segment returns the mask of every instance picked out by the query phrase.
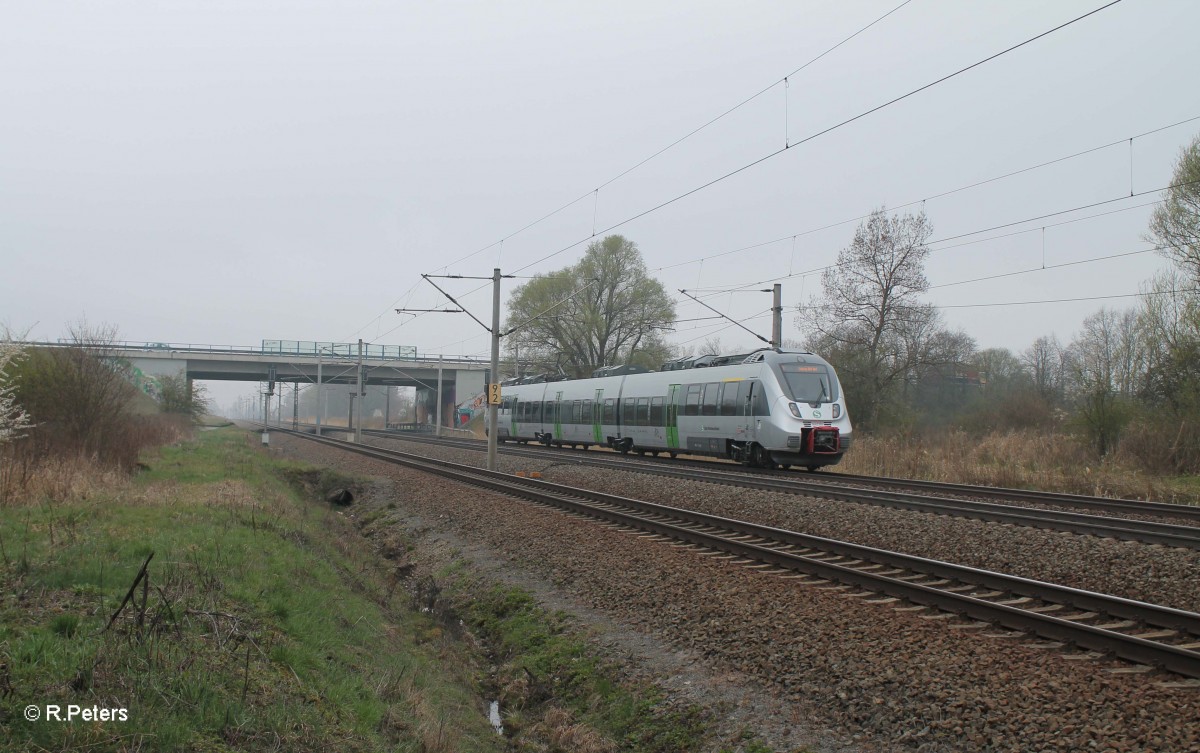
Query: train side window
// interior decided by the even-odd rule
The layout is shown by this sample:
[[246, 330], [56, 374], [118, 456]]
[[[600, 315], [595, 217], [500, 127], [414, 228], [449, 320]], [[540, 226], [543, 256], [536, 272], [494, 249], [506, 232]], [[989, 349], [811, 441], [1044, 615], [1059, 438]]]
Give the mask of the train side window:
[[725, 382], [723, 386], [720, 405], [720, 416], [737, 416], [738, 403], [737, 399], [738, 395], [737, 383], [733, 382]]
[[664, 403], [665, 399], [662, 397], [655, 397], [651, 399], [650, 412], [650, 426], [663, 426], [664, 420]]
[[652, 425], [649, 422], [649, 398], [638, 398], [637, 403], [637, 425], [642, 426]]
[[702, 386], [698, 384], [692, 384], [687, 386], [687, 390], [684, 411], [684, 415], [689, 416], [701, 415], [699, 410]]
[[616, 416], [616, 398], [608, 398], [604, 400], [603, 407], [603, 423], [607, 425], [614, 425], [617, 423]]
[[557, 405], [554, 400], [544, 402], [544, 414], [546, 423], [557, 423], [556, 407]]
[[635, 425], [636, 415], [636, 403], [634, 399], [630, 398], [622, 398], [622, 424], [625, 426], [631, 426]]
[[593, 424], [593, 401], [590, 399], [584, 399], [582, 402], [582, 414], [581, 423], [588, 425]]
[[581, 422], [582, 409], [581, 400], [572, 400], [571, 417], [571, 424], [580, 424]]
[[718, 393], [720, 387], [720, 383], [709, 383], [704, 385], [702, 407], [702, 415], [707, 416], [713, 416], [717, 415]]

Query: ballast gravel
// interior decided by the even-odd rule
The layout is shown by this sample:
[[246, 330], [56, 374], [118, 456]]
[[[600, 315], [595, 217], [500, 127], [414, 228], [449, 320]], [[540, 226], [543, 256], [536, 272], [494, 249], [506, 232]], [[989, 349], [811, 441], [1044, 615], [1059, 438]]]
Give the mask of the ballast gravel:
[[[763, 699], [760, 709], [745, 709], [758, 735], [780, 750], [850, 751], [1200, 751], [1200, 687], [1166, 687], [1175, 678], [1102, 659], [1083, 661], [1028, 639], [989, 638], [990, 629], [955, 628], [962, 621], [896, 604], [871, 604], [834, 588], [808, 586], [542, 507], [295, 438], [274, 435], [276, 450], [295, 457], [393, 481], [397, 511], [488, 551], [517, 571], [588, 613], [605, 615], [611, 626], [667, 643], [710, 678], [732, 678]], [[502, 457], [501, 470], [539, 470], [547, 480], [678, 505], [833, 537], [1195, 609], [1197, 562], [1175, 551], [906, 512], [742, 490], [631, 473]], [[482, 454], [404, 442], [404, 450], [474, 465], [482, 464]], [[692, 702], [704, 704], [704, 687], [691, 686]], [[671, 665], [663, 663], [663, 684], [670, 686]], [[1178, 575], [1190, 582], [1169, 584]]]
[[[508, 472], [539, 471], [546, 481], [595, 490], [855, 543], [1173, 607], [1200, 613], [1200, 551], [1108, 539], [825, 499], [753, 490], [583, 465], [572, 461], [586, 451], [562, 450], [562, 460], [523, 459], [498, 455], [498, 468]], [[418, 442], [370, 438], [370, 442], [404, 451], [480, 467], [486, 464], [483, 453]]]

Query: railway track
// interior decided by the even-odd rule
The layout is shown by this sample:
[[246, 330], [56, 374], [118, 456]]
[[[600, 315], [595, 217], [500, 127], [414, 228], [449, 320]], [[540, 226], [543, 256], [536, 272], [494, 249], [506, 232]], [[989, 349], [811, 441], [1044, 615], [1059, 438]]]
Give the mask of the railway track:
[[[996, 638], [1038, 637], [1042, 648], [1076, 647], [1084, 651], [1067, 655], [1085, 659], [1113, 656], [1190, 678], [1200, 678], [1200, 614], [775, 528], [423, 457], [403, 452], [284, 430], [304, 439], [546, 505], [659, 540], [811, 586], [842, 589], [869, 602], [909, 610], [936, 610], [926, 618], [968, 620], [951, 626], [957, 629], [986, 631], [1000, 625], [1006, 632], [983, 633]], [[1138, 671], [1119, 667], [1112, 671]]]
[[[858, 488], [790, 474], [763, 474], [715, 468], [717, 464], [699, 461], [680, 466], [677, 462], [652, 461], [613, 456], [607, 453], [588, 454], [526, 447], [503, 447], [500, 451], [510, 456], [550, 460], [558, 464], [592, 465], [759, 490], [814, 497], [1050, 530], [1158, 545], [1200, 550], [1200, 526], [1106, 516], [1044, 508], [1032, 508], [967, 499], [929, 496], [910, 492]], [[422, 439], [415, 440], [482, 452], [483, 444], [472, 440]], [[1142, 510], [1138, 505], [1153, 504], [1080, 497], [1079, 500], [1123, 503], [1132, 509]], [[412, 438], [383, 431], [363, 431], [371, 436], [407, 440]], [[1196, 522], [1200, 524], [1200, 509], [1174, 505], [1157, 506], [1197, 512]], [[949, 484], [969, 495], [981, 487], [961, 487]], [[865, 477], [872, 486], [877, 478]]]

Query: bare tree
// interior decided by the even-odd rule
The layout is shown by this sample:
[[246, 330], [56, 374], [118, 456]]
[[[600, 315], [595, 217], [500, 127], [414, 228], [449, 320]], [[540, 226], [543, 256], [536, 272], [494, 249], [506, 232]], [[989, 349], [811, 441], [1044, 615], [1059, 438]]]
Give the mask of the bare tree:
[[1044, 400], [1053, 401], [1060, 399], [1064, 391], [1066, 352], [1055, 335], [1040, 337], [1022, 353], [1021, 360], [1033, 382], [1034, 389]]
[[1068, 370], [1072, 395], [1079, 420], [1098, 454], [1107, 454], [1113, 447], [1131, 415], [1132, 388], [1128, 387], [1134, 378], [1130, 364], [1142, 360], [1129, 354], [1134, 337], [1128, 330], [1136, 318], [1124, 313], [1105, 308], [1085, 319], [1081, 330], [1069, 347]]
[[18, 398], [47, 435], [77, 451], [104, 454], [106, 444], [123, 424], [135, 390], [130, 380], [129, 366], [118, 359], [115, 354], [116, 328], [109, 326], [92, 327], [82, 322], [68, 327], [69, 345], [57, 348], [31, 349], [25, 362], [21, 364], [17, 381]]
[[976, 352], [970, 360], [971, 366], [978, 371], [980, 380], [985, 387], [986, 392], [994, 394], [1005, 394], [1028, 386], [1030, 380], [1021, 360], [1006, 348], [989, 348]]
[[885, 208], [874, 211], [857, 229], [851, 244], [840, 252], [837, 263], [823, 273], [823, 290], [801, 312], [797, 325], [809, 332], [805, 344], [833, 359], [856, 406], [858, 422], [867, 427], [878, 425], [882, 405], [897, 386], [919, 378], [930, 369], [960, 362], [974, 349], [969, 337], [945, 330], [936, 309], [919, 297], [929, 288], [924, 269], [932, 227], [925, 214], [888, 215]]
[[1145, 346], [1146, 370], [1141, 389], [1145, 408], [1138, 418], [1144, 429], [1144, 439], [1136, 448], [1145, 452], [1149, 461], [1165, 462], [1167, 468], [1179, 473], [1195, 473], [1200, 471], [1200, 296], [1186, 292], [1187, 284], [1183, 270], [1174, 268], [1155, 277], [1144, 287], [1149, 294], [1143, 298], [1139, 322]]

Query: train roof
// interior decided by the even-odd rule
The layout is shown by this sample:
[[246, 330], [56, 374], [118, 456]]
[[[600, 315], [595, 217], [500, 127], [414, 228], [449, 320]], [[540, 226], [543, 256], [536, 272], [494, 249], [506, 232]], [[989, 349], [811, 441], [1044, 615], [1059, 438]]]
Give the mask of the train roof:
[[[828, 362], [820, 356], [807, 351], [796, 351], [771, 348], [764, 348], [750, 353], [719, 356], [711, 354], [666, 363], [658, 372], [647, 372], [635, 369], [625, 370], [621, 367], [606, 367], [595, 372], [592, 377], [569, 378], [564, 375], [538, 375], [517, 381], [511, 380], [505, 386], [520, 386], [550, 382], [572, 382], [600, 378], [610, 378], [643, 373], [650, 374], [661, 374], [665, 372], [768, 363], [768, 364], [801, 362], [816, 363], [828, 366]], [[704, 379], [700, 374], [695, 378]], [[685, 362], [690, 362], [685, 365], [677, 365]], [[678, 379], [684, 375], [677, 375]]]

